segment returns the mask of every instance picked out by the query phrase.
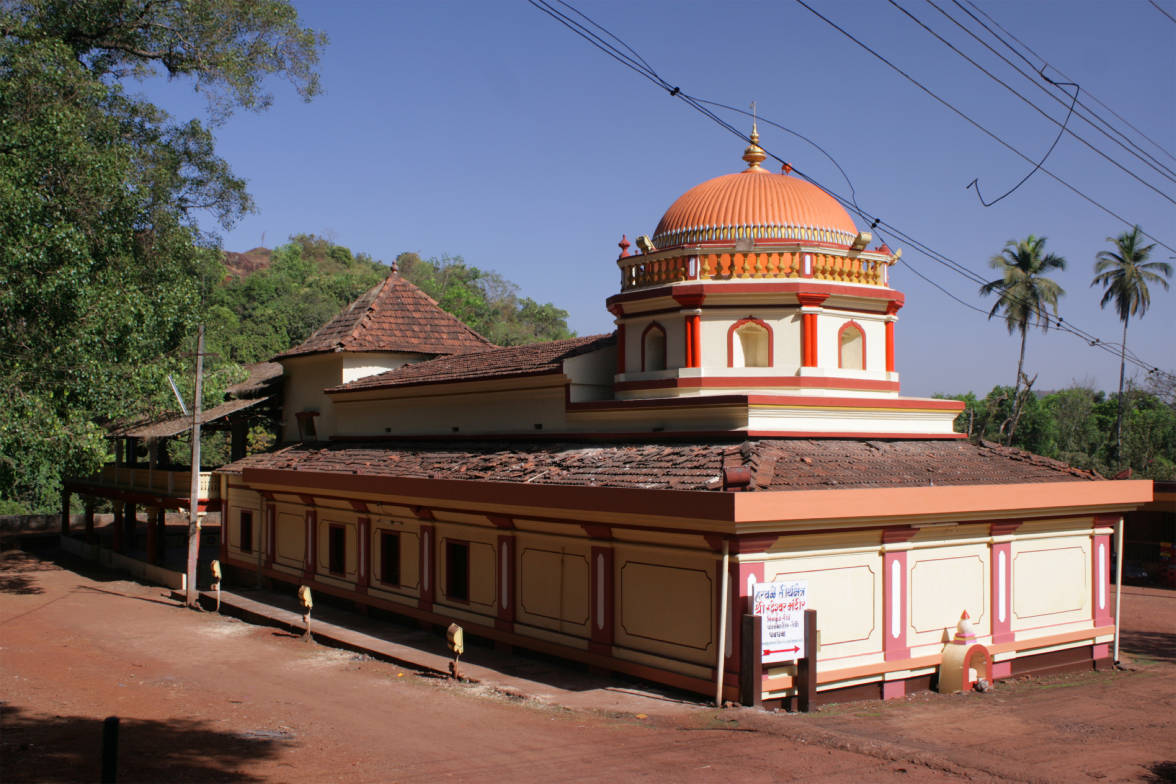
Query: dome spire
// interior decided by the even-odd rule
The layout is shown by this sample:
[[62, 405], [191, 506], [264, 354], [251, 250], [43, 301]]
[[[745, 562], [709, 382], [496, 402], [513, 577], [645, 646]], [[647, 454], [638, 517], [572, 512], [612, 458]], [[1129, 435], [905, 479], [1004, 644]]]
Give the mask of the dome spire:
[[745, 150], [742, 159], [748, 163], [748, 171], [755, 170], [762, 170], [760, 165], [767, 157], [763, 149], [758, 146], [759, 136], [757, 127], [756, 112], [756, 104], [754, 100], [751, 104], [753, 123], [753, 127], [749, 138], [751, 143]]

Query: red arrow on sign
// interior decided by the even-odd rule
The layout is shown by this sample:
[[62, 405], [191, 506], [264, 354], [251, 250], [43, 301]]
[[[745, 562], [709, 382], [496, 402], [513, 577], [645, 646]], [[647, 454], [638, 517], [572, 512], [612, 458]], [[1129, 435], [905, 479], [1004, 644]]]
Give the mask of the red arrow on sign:
[[780, 649], [764, 649], [762, 655], [769, 655], [778, 653], [799, 652], [800, 648], [797, 646], [793, 646], [792, 648]]

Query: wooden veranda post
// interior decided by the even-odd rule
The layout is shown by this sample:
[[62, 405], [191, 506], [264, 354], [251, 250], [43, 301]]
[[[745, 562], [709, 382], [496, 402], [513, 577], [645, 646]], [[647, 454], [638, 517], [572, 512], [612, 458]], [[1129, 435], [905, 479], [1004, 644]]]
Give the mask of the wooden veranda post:
[[204, 327], [202, 323], [198, 329], [196, 356], [195, 387], [192, 414], [191, 442], [192, 446], [188, 538], [188, 546], [185, 601], [188, 607], [195, 607], [197, 600], [197, 566], [199, 555], [200, 529], [199, 510], [200, 468], [200, 438], [204, 332]]

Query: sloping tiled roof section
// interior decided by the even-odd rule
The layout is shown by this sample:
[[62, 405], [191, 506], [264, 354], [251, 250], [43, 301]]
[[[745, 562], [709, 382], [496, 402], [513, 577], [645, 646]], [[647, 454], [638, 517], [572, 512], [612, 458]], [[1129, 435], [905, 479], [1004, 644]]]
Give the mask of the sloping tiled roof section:
[[419, 363], [414, 363], [383, 373], [358, 379], [350, 383], [329, 389], [328, 392], [362, 390], [416, 384], [448, 382], [542, 374], [561, 370], [563, 360], [614, 344], [616, 335], [612, 333], [550, 342], [498, 348], [443, 357]]
[[865, 441], [826, 439], [764, 439], [737, 444], [709, 442], [680, 443], [508, 442], [426, 442], [410, 444], [348, 443], [291, 446], [275, 452], [249, 456], [220, 470], [237, 474], [248, 468], [337, 473], [381, 477], [474, 480], [554, 485], [687, 490], [723, 490], [723, 468], [745, 464], [752, 469], [751, 491], [769, 491], [1022, 483], [1099, 480], [1101, 476], [1018, 450], [986, 443], [978, 445], [965, 441]]
[[241, 399], [254, 397], [277, 385], [277, 381], [283, 374], [283, 368], [278, 362], [259, 362], [244, 366], [249, 375], [245, 380], [226, 388], [226, 397]]
[[365, 352], [393, 351], [432, 354], [454, 354], [471, 351], [485, 350], [493, 344], [440, 307], [434, 300], [414, 285], [393, 273], [381, 283], [367, 291], [298, 346], [275, 357], [280, 359], [309, 354], [340, 351]]

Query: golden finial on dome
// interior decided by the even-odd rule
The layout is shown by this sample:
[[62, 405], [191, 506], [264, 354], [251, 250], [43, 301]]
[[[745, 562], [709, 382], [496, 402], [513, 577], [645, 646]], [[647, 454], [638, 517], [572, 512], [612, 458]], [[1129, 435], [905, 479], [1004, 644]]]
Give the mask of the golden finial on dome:
[[753, 127], [749, 138], [751, 143], [745, 150], [742, 159], [748, 163], [748, 170], [761, 170], [760, 165], [767, 157], [763, 149], [758, 146], [759, 136], [757, 128], [756, 113], [756, 103], [753, 101], [751, 105], [753, 121]]

